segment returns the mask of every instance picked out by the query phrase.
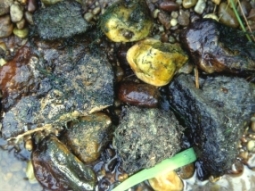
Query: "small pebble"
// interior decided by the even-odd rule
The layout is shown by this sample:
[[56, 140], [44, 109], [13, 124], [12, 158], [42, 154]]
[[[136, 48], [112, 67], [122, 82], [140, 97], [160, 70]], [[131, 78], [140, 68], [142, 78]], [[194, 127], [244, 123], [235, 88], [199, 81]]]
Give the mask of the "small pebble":
[[10, 8], [10, 14], [12, 22], [16, 22], [14, 23], [21, 21], [22, 17], [23, 19], [23, 15], [24, 7], [22, 5], [16, 4], [12, 4]]
[[0, 38], [2, 38], [7, 37], [11, 35], [13, 30], [13, 24], [11, 23], [11, 19], [9, 15], [4, 16], [0, 17]]
[[179, 9], [179, 5], [177, 4], [173, 1], [164, 1], [159, 4], [160, 9], [171, 12], [172, 11], [174, 11]]
[[15, 35], [20, 38], [26, 38], [28, 34], [28, 29], [26, 28], [22, 29], [14, 28], [13, 31], [14, 35]]
[[210, 0], [213, 2], [217, 5], [219, 5], [221, 1], [222, 0]]
[[178, 19], [178, 24], [184, 26], [188, 26], [190, 22], [189, 18], [190, 16], [189, 11], [186, 11], [180, 10], [179, 15], [177, 21]]
[[92, 12], [93, 14], [94, 15], [98, 15], [100, 13], [101, 9], [100, 7], [95, 7], [97, 8], [94, 8]]
[[190, 8], [196, 5], [197, 1], [198, 0], [183, 0], [182, 4], [184, 8]]
[[158, 17], [158, 13], [161, 11], [159, 9], [155, 9], [153, 12], [153, 18], [157, 18]]
[[171, 13], [171, 17], [177, 19], [178, 15], [179, 15], [178, 11], [174, 11]]
[[253, 152], [255, 151], [255, 141], [251, 140], [249, 142], [248, 140], [247, 147], [248, 151]]
[[36, 9], [36, 0], [28, 0], [27, 9], [29, 12], [34, 12]]
[[0, 0], [0, 16], [4, 15], [8, 13], [9, 13], [10, 9], [10, 7], [13, 2], [12, 0]]
[[198, 0], [198, 1], [194, 9], [195, 12], [199, 14], [202, 14], [206, 6], [206, 4], [205, 0]]
[[22, 19], [22, 20], [16, 23], [16, 27], [19, 29], [23, 29], [25, 25], [25, 19]]
[[212, 13], [204, 15], [203, 19], [204, 18], [209, 18], [213, 19], [217, 21], [219, 21], [219, 18], [217, 17], [218, 16]]
[[177, 19], [174, 18], [170, 20], [171, 27], [172, 26], [176, 26], [178, 23]]
[[33, 19], [33, 15], [29, 12], [25, 12], [25, 18], [28, 23], [32, 25], [34, 25]]
[[90, 22], [93, 18], [93, 14], [89, 12], [85, 14], [84, 15], [84, 19], [88, 22]]

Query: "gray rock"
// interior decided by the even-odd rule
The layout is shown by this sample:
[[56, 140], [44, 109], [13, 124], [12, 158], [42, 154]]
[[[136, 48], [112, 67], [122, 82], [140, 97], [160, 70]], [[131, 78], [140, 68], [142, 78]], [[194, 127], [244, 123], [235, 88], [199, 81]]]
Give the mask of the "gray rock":
[[13, 0], [1, 0], [0, 3], [0, 16], [4, 15], [10, 12], [10, 7], [13, 2]]
[[133, 173], [142, 169], [151, 167], [155, 165], [163, 160], [172, 156], [180, 150], [181, 146], [181, 133], [183, 129], [179, 124], [177, 120], [172, 112], [167, 112], [157, 109], [142, 109], [135, 107], [128, 107], [122, 113], [123, 117], [120, 124], [116, 129], [114, 133], [114, 138], [113, 143], [122, 159], [123, 164], [122, 165], [123, 169], [128, 173]]
[[13, 30], [13, 24], [11, 22], [10, 16], [6, 15], [7, 16], [1, 16], [0, 19], [0, 38], [2, 38], [7, 37], [11, 35]]
[[89, 26], [85, 20], [82, 15], [82, 10], [80, 4], [74, 1], [73, 2], [69, 1], [64, 1], [55, 4], [44, 9], [40, 9], [34, 13], [33, 17], [35, 25], [35, 30], [39, 35], [42, 38], [47, 40], [51, 40], [70, 37], [74, 35], [83, 33], [87, 30]]
[[245, 127], [249, 121], [251, 116], [255, 113], [255, 88], [254, 84], [249, 83], [243, 79], [235, 77], [224, 77], [224, 76], [201, 78], [199, 80], [201, 87], [200, 89], [195, 88], [194, 79], [191, 75], [179, 75], [169, 86], [169, 96], [170, 104], [183, 120], [189, 129], [193, 145], [196, 149], [198, 158], [201, 163], [205, 173], [210, 175], [219, 176], [225, 174], [231, 167], [237, 155], [237, 149], [239, 138], [241, 137]]
[[[114, 75], [110, 64], [105, 56], [94, 49], [96, 53], [92, 53], [84, 46], [84, 42], [80, 41], [79, 45], [69, 45], [57, 51], [56, 47], [62, 45], [62, 42], [52, 42], [52, 44], [45, 44], [41, 41], [37, 43], [41, 46], [33, 49], [36, 53], [27, 54], [27, 62], [22, 62], [19, 64], [23, 64], [31, 71], [30, 80], [37, 82], [33, 91], [26, 91], [26, 84], [22, 80], [14, 82], [16, 86], [8, 89], [13, 89], [3, 95], [2, 103], [6, 103], [3, 101], [8, 99], [8, 103], [13, 103], [12, 105], [8, 104], [6, 110], [5, 116], [2, 121], [2, 134], [5, 139], [22, 133], [28, 129], [33, 129], [46, 124], [62, 126], [80, 116], [85, 116], [89, 114], [103, 109], [113, 104], [114, 97], [113, 84]], [[21, 72], [3, 74], [2, 79], [22, 79]], [[10, 67], [10, 62], [5, 65], [5, 67]], [[24, 90], [21, 96], [19, 90]], [[36, 55], [38, 59], [32, 58]], [[0, 89], [6, 89], [4, 86]], [[16, 96], [8, 96], [11, 94]], [[16, 91], [15, 87], [19, 88]], [[27, 87], [27, 90], [32, 88]]]

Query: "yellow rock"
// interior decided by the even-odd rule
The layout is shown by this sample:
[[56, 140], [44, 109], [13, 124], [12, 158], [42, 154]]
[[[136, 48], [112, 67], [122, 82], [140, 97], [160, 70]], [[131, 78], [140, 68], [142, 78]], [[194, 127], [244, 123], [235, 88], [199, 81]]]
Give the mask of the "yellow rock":
[[182, 181], [178, 176], [175, 171], [169, 171], [171, 172], [164, 173], [159, 175], [154, 178], [150, 179], [149, 182], [152, 187], [155, 191], [182, 191], [183, 189], [183, 185]]
[[115, 42], [126, 42], [137, 41], [147, 37], [151, 29], [152, 25], [152, 21], [149, 16], [149, 12], [146, 4], [143, 0], [139, 0], [129, 1], [121, 0], [114, 4], [106, 10], [106, 12], [102, 15], [100, 19], [100, 23], [101, 29], [109, 39]]
[[188, 59], [188, 57], [181, 48], [179, 44], [162, 43], [158, 40], [152, 39], [147, 39], [142, 41], [141, 41], [136, 44], [129, 49], [127, 53], [127, 60], [133, 70], [138, 78], [147, 83], [156, 86], [163, 86], [169, 83], [173, 77], [175, 73]]

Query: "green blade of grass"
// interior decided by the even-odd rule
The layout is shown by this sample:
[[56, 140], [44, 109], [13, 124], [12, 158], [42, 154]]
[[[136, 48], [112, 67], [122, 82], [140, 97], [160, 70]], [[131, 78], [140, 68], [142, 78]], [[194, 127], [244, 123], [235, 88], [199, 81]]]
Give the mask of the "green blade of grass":
[[111, 191], [123, 191], [137, 184], [146, 180], [154, 177], [161, 173], [163, 173], [169, 171], [174, 170], [181, 167], [191, 163], [195, 161], [196, 159], [197, 158], [193, 148], [189, 148], [189, 149], [183, 151], [179, 153], [168, 159], [163, 160], [162, 162], [158, 164], [151, 168], [142, 170], [139, 172], [130, 177], [124, 181]]

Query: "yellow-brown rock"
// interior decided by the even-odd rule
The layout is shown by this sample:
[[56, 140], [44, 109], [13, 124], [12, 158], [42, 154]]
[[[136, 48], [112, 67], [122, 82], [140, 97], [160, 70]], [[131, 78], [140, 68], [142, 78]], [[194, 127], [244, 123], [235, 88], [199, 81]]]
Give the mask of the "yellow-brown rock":
[[181, 48], [179, 44], [162, 43], [158, 40], [152, 39], [146, 39], [139, 42], [130, 48], [127, 53], [127, 60], [131, 67], [134, 72], [139, 79], [149, 84], [156, 86], [163, 86], [169, 83], [173, 77], [176, 71], [188, 60], [188, 56], [186, 54]]
[[146, 4], [144, 0], [138, 0], [130, 1], [120, 0], [107, 9], [105, 13], [100, 17], [100, 23], [101, 29], [109, 39], [115, 42], [126, 42], [137, 41], [143, 39], [148, 36], [152, 26], [152, 21], [149, 15], [149, 12]]
[[170, 171], [159, 175], [154, 178], [150, 179], [149, 182], [152, 187], [155, 191], [182, 191], [183, 189], [183, 183], [182, 181], [178, 176], [175, 171]]

